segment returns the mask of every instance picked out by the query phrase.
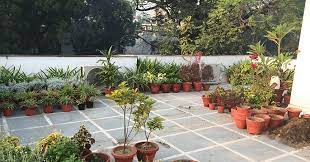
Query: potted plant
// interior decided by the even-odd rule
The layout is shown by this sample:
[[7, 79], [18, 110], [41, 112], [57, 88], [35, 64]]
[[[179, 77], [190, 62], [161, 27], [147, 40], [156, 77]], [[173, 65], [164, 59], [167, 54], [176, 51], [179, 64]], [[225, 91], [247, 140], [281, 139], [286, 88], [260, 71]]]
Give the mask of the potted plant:
[[12, 116], [14, 108], [15, 108], [15, 104], [8, 101], [5, 101], [1, 103], [0, 107], [3, 113], [3, 115], [7, 117]]
[[195, 63], [191, 64], [191, 69], [193, 86], [195, 91], [201, 91], [202, 87], [202, 82], [200, 66], [198, 63]]
[[96, 98], [100, 93], [96, 87], [94, 85], [86, 84], [85, 88], [86, 98], [86, 107], [89, 108], [93, 108], [94, 106], [94, 101]]
[[302, 109], [298, 108], [289, 107], [288, 109], [287, 107], [288, 115], [289, 119], [296, 118], [298, 118], [300, 114], [302, 111]]
[[85, 155], [84, 161], [87, 162], [110, 162], [110, 156], [108, 154], [100, 152], [95, 152], [91, 153], [86, 156]]
[[79, 110], [85, 110], [87, 98], [86, 89], [86, 84], [84, 83], [80, 83], [75, 90], [75, 96], [74, 94], [76, 104], [77, 104]]
[[181, 83], [182, 83], [181, 79], [177, 78], [172, 78], [171, 80], [172, 86], [172, 90], [175, 94], [176, 93], [180, 92], [181, 87]]
[[53, 107], [56, 102], [56, 97], [55, 99], [54, 91], [52, 90], [46, 90], [48, 91], [44, 91], [41, 93], [41, 97], [38, 102], [39, 102], [39, 104], [43, 105], [43, 112], [46, 113], [52, 113], [53, 111]]
[[202, 65], [202, 71], [201, 69], [202, 73], [201, 71], [202, 75], [203, 85], [204, 90], [207, 91], [209, 90], [210, 85], [211, 84], [207, 83], [214, 79], [213, 69], [211, 65]]
[[184, 93], [185, 92], [189, 92], [191, 88], [192, 84], [192, 80], [191, 65], [182, 65], [180, 69], [180, 77], [183, 82], [182, 85]]
[[137, 150], [137, 155], [138, 161], [147, 162], [153, 162], [153, 160], [157, 151], [158, 151], [159, 147], [156, 143], [152, 142], [149, 141], [150, 136], [153, 131], [163, 129], [163, 119], [159, 117], [150, 118], [150, 113], [154, 103], [155, 103], [153, 100], [147, 97], [143, 97], [145, 98], [142, 100], [144, 104], [140, 104], [138, 107], [137, 111], [134, 112], [135, 120], [136, 123], [138, 123], [135, 127], [138, 131], [143, 128], [146, 140], [147, 141], [140, 142], [135, 144], [135, 146]]
[[224, 113], [225, 107], [223, 103], [221, 105], [220, 103], [217, 107], [218, 113]]
[[157, 75], [152, 74], [151, 72], [147, 71], [148, 72], [144, 74], [145, 81], [148, 83], [151, 90], [152, 95], [153, 94], [157, 94], [159, 93], [162, 82], [166, 79], [165, 75], [167, 74], [158, 73]]
[[211, 103], [213, 99], [213, 94], [210, 92], [206, 92], [205, 95], [202, 95], [202, 99], [203, 101], [204, 107], [208, 107], [209, 105], [209, 103]]
[[[97, 74], [100, 79], [105, 87], [103, 89], [104, 94], [111, 94], [112, 91], [115, 90], [115, 86], [117, 78], [119, 74], [119, 67], [115, 65], [115, 62], [112, 62], [112, 46], [111, 46], [106, 54], [106, 59], [101, 59], [96, 62], [102, 64], [102, 66]], [[100, 53], [104, 55], [106, 53], [100, 50], [99, 51]]]
[[261, 134], [264, 129], [265, 125], [265, 120], [261, 118], [255, 117], [247, 117], [246, 121], [247, 127], [247, 129], [248, 133], [257, 135]]
[[79, 131], [77, 133], [76, 132], [72, 138], [74, 140], [78, 143], [81, 155], [83, 157], [87, 156], [87, 155], [92, 153], [91, 149], [90, 151], [91, 145], [95, 143], [95, 140], [89, 132], [84, 125], [81, 125]]
[[273, 129], [278, 127], [281, 126], [284, 120], [284, 117], [280, 115], [272, 114], [268, 115], [270, 116], [270, 128], [272, 128]]
[[165, 93], [169, 93], [171, 88], [171, 82], [172, 82], [170, 78], [165, 78], [163, 81], [162, 86], [161, 84], [162, 88], [162, 92]]
[[25, 113], [27, 116], [31, 116], [35, 114], [37, 107], [37, 100], [34, 98], [28, 98], [24, 100], [21, 104], [24, 108], [25, 109]]
[[59, 100], [61, 108], [63, 112], [68, 112], [72, 111], [72, 107], [74, 106], [72, 106], [73, 102], [73, 99], [69, 96], [61, 96]]
[[[112, 155], [114, 156], [116, 162], [131, 162], [136, 154], [137, 153], [137, 149], [136, 148], [129, 145], [130, 140], [130, 136], [134, 131], [136, 127], [141, 125], [141, 120], [138, 120], [141, 118], [137, 118], [136, 119], [137, 115], [134, 115], [134, 119], [133, 120], [134, 122], [133, 127], [129, 127], [130, 122], [132, 117], [132, 113], [139, 110], [139, 109], [136, 108], [149, 104], [150, 100], [147, 96], [142, 93], [139, 93], [137, 89], [134, 89], [128, 88], [126, 82], [122, 82], [119, 86], [119, 88], [113, 92], [112, 93], [112, 94], [107, 96], [112, 100], [114, 100], [121, 109], [123, 112], [123, 130], [124, 138], [123, 145], [115, 147], [112, 151]], [[127, 120], [126, 121], [126, 116], [129, 116]], [[141, 107], [140, 109], [141, 112]]]

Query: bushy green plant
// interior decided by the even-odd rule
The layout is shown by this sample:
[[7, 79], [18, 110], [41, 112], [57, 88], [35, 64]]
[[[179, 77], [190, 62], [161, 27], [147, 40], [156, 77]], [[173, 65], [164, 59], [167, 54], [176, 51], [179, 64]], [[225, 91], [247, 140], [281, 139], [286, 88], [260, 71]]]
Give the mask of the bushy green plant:
[[45, 81], [41, 80], [34, 80], [28, 83], [29, 88], [28, 86], [28, 89], [31, 91], [40, 91], [44, 89], [45, 89], [46, 85]]
[[21, 103], [22, 106], [28, 108], [33, 108], [37, 107], [38, 101], [34, 98], [28, 98], [30, 99], [26, 99], [23, 101]]
[[69, 104], [73, 104], [74, 102], [73, 98], [69, 96], [60, 96], [59, 101], [60, 104], [64, 104], [65, 105]]
[[75, 134], [74, 135], [72, 138], [74, 140], [78, 143], [80, 151], [81, 153], [86, 147], [86, 149], [90, 149], [91, 145], [95, 143], [95, 140], [89, 132], [84, 125], [81, 125], [79, 131]]
[[47, 88], [52, 89], [59, 89], [63, 88], [66, 83], [63, 79], [53, 78], [49, 79], [46, 80]]
[[41, 70], [41, 72], [37, 74], [37, 77], [41, 79], [42, 80], [48, 79], [55, 78], [66, 80], [70, 80], [76, 78], [76, 79], [80, 79], [81, 77], [81, 69], [77, 68], [78, 67], [74, 68], [71, 69], [68, 65], [66, 69], [62, 68], [52, 67], [50, 67], [44, 70]]
[[10, 87], [11, 91], [18, 92], [25, 92], [29, 90], [30, 88], [30, 87], [29, 83], [24, 82], [20, 82], [22, 83], [10, 84], [11, 88]]
[[6, 102], [2, 102], [0, 106], [1, 111], [2, 110], [7, 109], [11, 109], [12, 111], [15, 107], [15, 104], [11, 102], [5, 101]]
[[40, 154], [45, 154], [51, 145], [55, 144], [56, 142], [57, 141], [65, 137], [64, 136], [64, 135], [58, 132], [54, 132], [43, 138], [39, 141], [36, 144], [35, 148], [36, 152], [38, 152]]
[[86, 87], [86, 83], [81, 83], [77, 86], [78, 87], [74, 89], [74, 99], [75, 101], [78, 105], [81, 104], [85, 103], [87, 100]]
[[39, 100], [38, 103], [44, 105], [53, 105], [57, 103], [59, 101], [57, 101], [59, 97], [58, 91], [54, 92], [56, 91], [50, 89], [46, 90], [42, 92]]
[[159, 73], [156, 75], [153, 74], [149, 72], [148, 72], [144, 74], [145, 81], [150, 84], [159, 84], [163, 83], [163, 82], [166, 78], [166, 74], [160, 73]]
[[229, 83], [235, 86], [240, 85], [249, 85], [253, 83], [253, 79], [255, 71], [252, 67], [251, 64], [251, 62], [247, 60], [245, 60], [234, 64], [228, 67], [225, 67], [225, 72]]
[[1, 66], [0, 69], [0, 84], [4, 84], [7, 85], [10, 83], [16, 83], [25, 82], [29, 81], [29, 79], [27, 75], [21, 70], [21, 67], [18, 67], [18, 68], [14, 66], [9, 67]]
[[87, 84], [86, 83], [85, 88], [84, 90], [87, 98], [87, 101], [94, 101], [96, 97], [100, 94], [100, 92], [96, 87], [95, 85]]
[[184, 82], [191, 82], [192, 80], [192, 76], [191, 65], [189, 64], [185, 65], [183, 65], [181, 66], [179, 74], [180, 74], [180, 79]]

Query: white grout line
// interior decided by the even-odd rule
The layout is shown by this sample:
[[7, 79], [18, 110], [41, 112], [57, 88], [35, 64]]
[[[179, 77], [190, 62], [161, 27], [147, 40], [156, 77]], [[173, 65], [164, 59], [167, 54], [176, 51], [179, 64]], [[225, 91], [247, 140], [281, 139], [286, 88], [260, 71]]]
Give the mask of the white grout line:
[[3, 114], [2, 118], [2, 122], [4, 131], [4, 134], [5, 132], [7, 136], [8, 135], [9, 137], [10, 133], [6, 118]]
[[48, 123], [49, 125], [53, 125], [53, 124], [49, 117], [45, 114], [43, 114], [43, 116]]

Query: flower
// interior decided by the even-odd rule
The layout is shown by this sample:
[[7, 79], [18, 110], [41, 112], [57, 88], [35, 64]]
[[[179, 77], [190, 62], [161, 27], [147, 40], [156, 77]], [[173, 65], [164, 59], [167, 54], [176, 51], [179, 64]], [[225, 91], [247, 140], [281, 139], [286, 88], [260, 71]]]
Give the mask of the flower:
[[257, 64], [253, 63], [251, 65], [253, 69], [256, 69], [257, 68]]
[[251, 53], [253, 54], [249, 55], [250, 59], [255, 60], [259, 59], [258, 58], [258, 54], [256, 53]]

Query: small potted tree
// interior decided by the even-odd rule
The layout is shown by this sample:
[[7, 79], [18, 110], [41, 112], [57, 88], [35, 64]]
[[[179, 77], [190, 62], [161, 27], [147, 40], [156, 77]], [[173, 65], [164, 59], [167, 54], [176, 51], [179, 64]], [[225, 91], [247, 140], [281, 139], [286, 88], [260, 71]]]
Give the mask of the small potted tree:
[[7, 101], [5, 101], [1, 103], [0, 107], [2, 111], [4, 116], [8, 117], [13, 115], [13, 111], [15, 107], [14, 103]]
[[148, 83], [151, 90], [152, 95], [153, 94], [157, 94], [159, 93], [162, 82], [164, 81], [166, 77], [165, 78], [165, 74], [159, 73], [156, 75], [155, 75], [148, 71], [148, 72], [144, 74], [145, 81]]
[[195, 91], [201, 91], [202, 87], [202, 82], [200, 66], [198, 63], [193, 63], [192, 65], [191, 63], [191, 68], [192, 78], [193, 86]]
[[27, 116], [31, 116], [35, 114], [37, 107], [37, 102], [36, 98], [26, 98], [21, 104], [24, 108], [25, 109], [25, 113]]
[[189, 92], [192, 86], [192, 80], [191, 65], [182, 65], [180, 69], [180, 77], [183, 82], [182, 85], [184, 93], [185, 92]]
[[136, 142], [135, 146], [137, 150], [137, 155], [138, 161], [147, 162], [152, 162], [154, 158], [156, 153], [159, 149], [158, 145], [156, 143], [152, 142], [149, 141], [150, 136], [153, 131], [163, 129], [163, 119], [159, 117], [150, 118], [150, 113], [154, 103], [155, 103], [153, 100], [147, 97], [144, 97], [143, 101], [144, 104], [139, 105], [137, 110], [133, 113], [135, 117], [135, 123], [139, 123], [134, 127], [138, 130], [142, 129], [143, 128], [146, 139], [146, 141], [137, 143]]
[[208, 91], [210, 87], [210, 83], [208, 83], [214, 79], [213, 69], [211, 65], [202, 65], [202, 73], [203, 87], [205, 91]]
[[[111, 94], [111, 92], [115, 89], [115, 85], [117, 78], [117, 77], [119, 74], [119, 67], [115, 65], [115, 62], [112, 62], [112, 46], [111, 46], [106, 54], [106, 59], [101, 59], [96, 62], [102, 64], [102, 66], [97, 74], [100, 79], [105, 87], [103, 89], [104, 94]], [[106, 53], [100, 50], [99, 51], [100, 53], [104, 55]]]
[[95, 143], [95, 140], [89, 132], [84, 125], [81, 125], [79, 131], [71, 138], [74, 140], [78, 143], [80, 151], [82, 157], [84, 157], [92, 153], [91, 149], [90, 151], [91, 145]]

